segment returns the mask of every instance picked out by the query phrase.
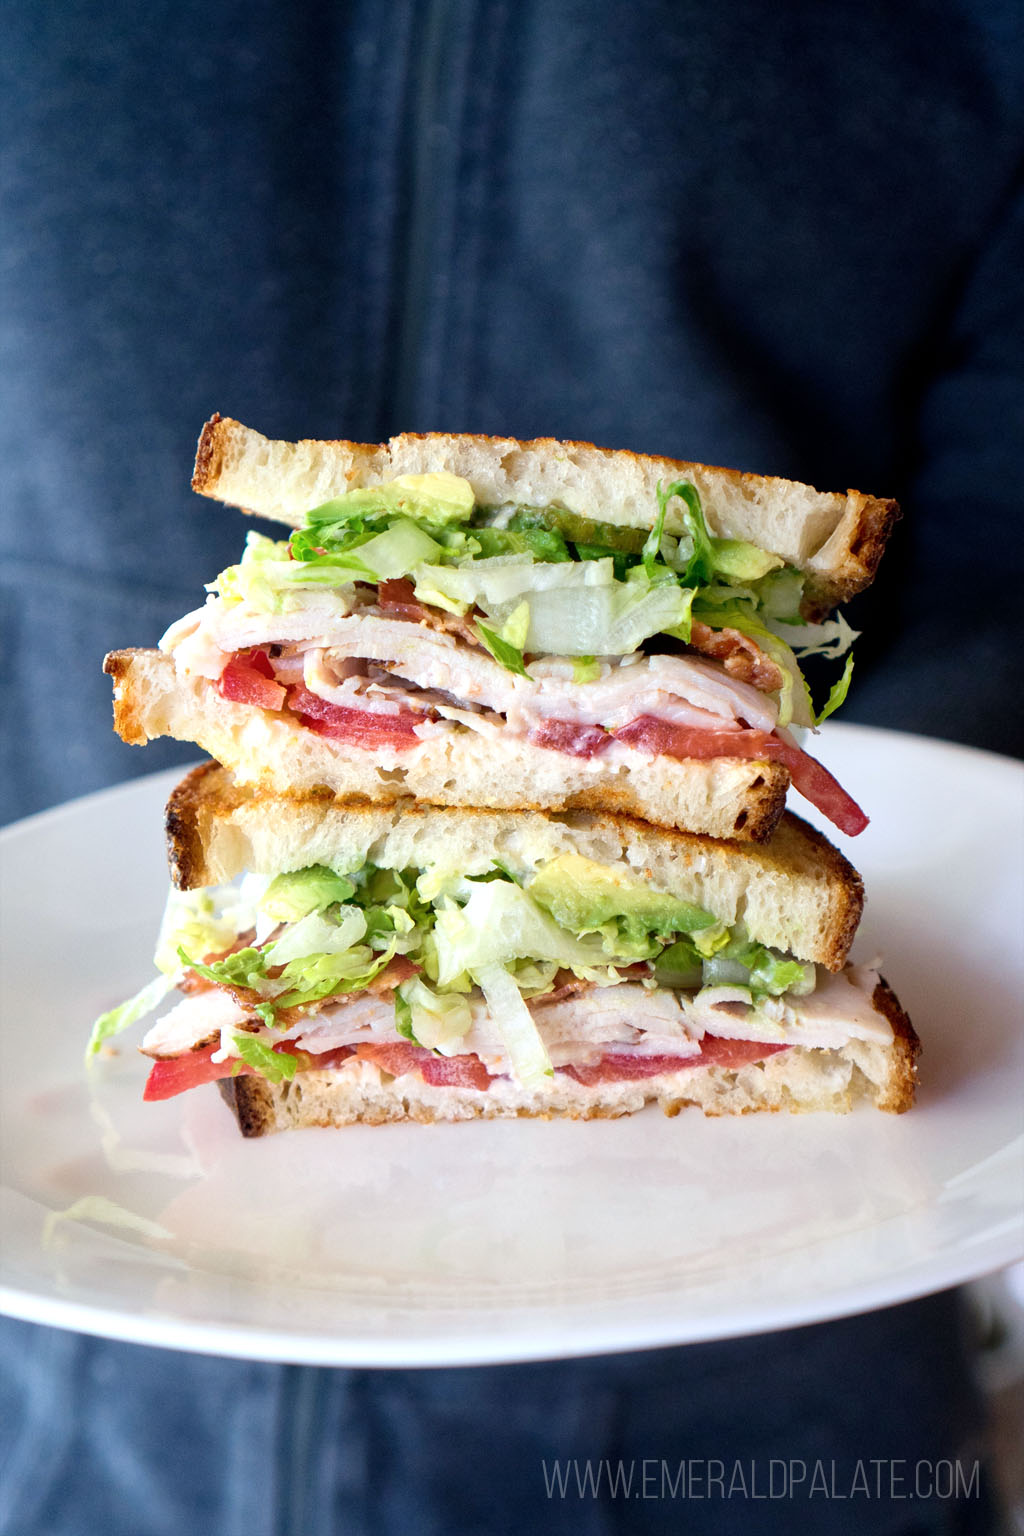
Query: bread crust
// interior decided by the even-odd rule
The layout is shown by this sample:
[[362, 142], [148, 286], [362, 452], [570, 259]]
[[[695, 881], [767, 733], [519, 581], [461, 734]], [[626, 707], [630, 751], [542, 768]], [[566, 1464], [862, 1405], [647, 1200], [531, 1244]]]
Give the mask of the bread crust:
[[246, 869], [269, 875], [319, 862], [350, 869], [367, 858], [386, 867], [419, 867], [451, 857], [466, 874], [484, 873], [497, 854], [509, 865], [525, 869], [566, 852], [580, 853], [710, 910], [728, 924], [743, 922], [755, 939], [837, 971], [845, 964], [863, 910], [864, 892], [860, 875], [823, 835], [788, 812], [768, 845], [746, 844], [655, 828], [637, 818], [603, 813], [552, 813], [384, 804], [365, 801], [340, 808], [331, 801], [267, 795], [245, 788], [216, 763], [192, 769], [172, 793], [165, 810], [168, 859], [176, 885], [185, 889], [228, 882]]
[[308, 508], [349, 489], [406, 474], [448, 467], [470, 479], [479, 474], [478, 494], [490, 487], [499, 501], [518, 500], [533, 506], [575, 498], [599, 520], [649, 529], [657, 514], [656, 484], [687, 478], [698, 487], [712, 531], [749, 540], [775, 551], [806, 574], [804, 615], [814, 620], [865, 588], [872, 580], [900, 508], [895, 501], [858, 492], [822, 493], [793, 481], [694, 462], [601, 448], [587, 442], [486, 437], [478, 434], [403, 434], [380, 444], [359, 444], [345, 440], [284, 442], [272, 441], [231, 419], [216, 414], [205, 424], [198, 443], [192, 486], [196, 493], [298, 526]]
[[893, 991], [884, 978], [880, 978], [872, 997], [874, 1009], [886, 1017], [894, 1031], [893, 1055], [894, 1063], [887, 1091], [878, 1101], [878, 1107], [890, 1113], [903, 1113], [913, 1105], [918, 1079], [918, 1062], [921, 1048], [919, 1039], [908, 1016]]
[[172, 656], [156, 651], [132, 649], [109, 653], [103, 667], [114, 679], [114, 726], [125, 741], [135, 746], [164, 735], [195, 743], [257, 791], [308, 798], [329, 798], [339, 805], [373, 800], [409, 806], [415, 799], [433, 804], [550, 811], [605, 810], [637, 816], [653, 824], [746, 841], [766, 841], [783, 812], [790, 775], [781, 763], [739, 758], [674, 760], [633, 754], [627, 771], [604, 758], [578, 759], [515, 738], [499, 755], [468, 730], [428, 739], [409, 751], [388, 757], [308, 732], [296, 719], [225, 700], [207, 678], [177, 676]]
[[114, 680], [114, 729], [124, 742], [131, 745], [144, 745], [151, 739], [142, 722], [143, 714], [143, 696], [135, 685], [136, 659], [144, 657], [147, 653], [143, 648], [127, 648], [105, 654], [102, 670]]

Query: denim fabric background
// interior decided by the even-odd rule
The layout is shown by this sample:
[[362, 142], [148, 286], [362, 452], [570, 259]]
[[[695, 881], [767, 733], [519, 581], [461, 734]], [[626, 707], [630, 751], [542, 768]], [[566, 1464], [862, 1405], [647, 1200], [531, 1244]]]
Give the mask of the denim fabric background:
[[[1008, 751], [1020, 750], [1020, 450], [1024, 435], [1024, 26], [1017, 2], [745, 0], [398, 1], [306, 4], [15, 0], [5, 13], [0, 425], [3, 731], [0, 789], [5, 819], [197, 754], [170, 742], [132, 751], [112, 736], [104, 650], [153, 642], [239, 549], [245, 520], [188, 492], [192, 447], [202, 420], [218, 409], [273, 435], [380, 438], [395, 430], [460, 430], [577, 437], [898, 496], [906, 512], [875, 587], [850, 613], [866, 629], [846, 716]], [[641, 1456], [688, 1445], [819, 1446], [835, 1455], [952, 1455], [971, 1418], [948, 1298], [792, 1336], [582, 1364], [437, 1374], [318, 1372], [181, 1357], [4, 1325], [1, 1533], [349, 1531], [681, 1528], [678, 1510], [542, 1507], [537, 1458], [630, 1444]], [[978, 1503], [969, 1510], [819, 1506], [816, 1530], [908, 1531], [985, 1528]], [[686, 1529], [789, 1529], [800, 1508], [706, 1509], [686, 1512]]]

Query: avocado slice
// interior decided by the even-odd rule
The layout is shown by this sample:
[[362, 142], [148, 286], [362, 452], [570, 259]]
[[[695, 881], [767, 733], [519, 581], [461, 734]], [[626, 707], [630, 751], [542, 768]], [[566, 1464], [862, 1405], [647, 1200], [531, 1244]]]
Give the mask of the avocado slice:
[[543, 528], [557, 532], [566, 540], [577, 545], [598, 546], [609, 553], [617, 552], [638, 554], [642, 552], [647, 535], [645, 530], [600, 522], [556, 505], [544, 508], [526, 507], [519, 509], [509, 522], [510, 530], [526, 530], [532, 528]]
[[606, 866], [574, 853], [566, 853], [545, 864], [529, 882], [528, 894], [564, 927], [577, 934], [595, 931], [610, 921], [620, 919], [632, 934], [653, 933], [659, 934], [692, 933], [717, 925], [715, 916], [695, 904], [684, 901], [618, 869]]

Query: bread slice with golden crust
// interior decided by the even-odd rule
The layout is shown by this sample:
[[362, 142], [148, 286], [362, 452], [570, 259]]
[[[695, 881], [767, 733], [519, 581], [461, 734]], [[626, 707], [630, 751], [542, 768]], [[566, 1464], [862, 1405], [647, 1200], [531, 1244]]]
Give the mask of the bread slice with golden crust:
[[586, 1085], [560, 1073], [536, 1087], [526, 1088], [507, 1080], [485, 1090], [429, 1085], [413, 1072], [395, 1078], [368, 1062], [353, 1060], [339, 1069], [303, 1071], [275, 1086], [257, 1075], [221, 1079], [218, 1085], [244, 1136], [254, 1137], [288, 1129], [402, 1121], [432, 1122], [484, 1118], [613, 1118], [634, 1112], [655, 1101], [670, 1117], [689, 1106], [699, 1106], [708, 1117], [761, 1111], [848, 1112], [858, 1101], [895, 1114], [910, 1108], [916, 1089], [919, 1042], [910, 1022], [888, 985], [880, 980], [873, 997], [874, 1009], [888, 1020], [893, 1031], [890, 1046], [852, 1040], [844, 1047], [827, 1050], [795, 1046], [743, 1066], [699, 1065], [634, 1081]]
[[397, 869], [443, 867], [472, 877], [491, 870], [496, 859], [517, 878], [566, 853], [578, 854], [704, 908], [730, 927], [742, 921], [752, 939], [837, 971], [845, 964], [862, 912], [864, 896], [860, 875], [824, 836], [787, 812], [768, 845], [729, 842], [658, 829], [634, 818], [584, 812], [553, 814], [365, 803], [340, 807], [328, 800], [270, 797], [243, 787], [219, 765], [207, 763], [190, 772], [169, 798], [166, 821], [169, 864], [179, 889], [225, 883], [246, 870], [277, 874], [321, 863], [347, 872], [366, 862]]
[[[805, 615], [815, 619], [871, 583], [899, 509], [895, 502], [857, 492], [823, 493], [797, 482], [700, 464], [550, 439], [529, 440], [461, 434], [403, 434], [377, 446], [340, 441], [274, 441], [232, 419], [213, 416], [199, 438], [192, 486], [197, 492], [297, 528], [309, 510], [345, 492], [401, 476], [446, 470], [469, 480], [480, 506], [557, 506], [612, 525], [651, 529], [658, 514], [657, 485], [687, 479], [698, 491], [710, 531], [716, 536], [745, 540], [775, 554], [805, 573]], [[670, 512], [665, 531], [682, 532]]]
[[294, 716], [227, 701], [208, 678], [177, 673], [171, 653], [137, 649], [111, 652], [103, 668], [114, 679], [114, 729], [131, 745], [166, 736], [194, 743], [231, 770], [241, 782], [266, 793], [327, 797], [341, 804], [367, 799], [408, 805], [415, 799], [433, 804], [552, 811], [591, 807], [641, 817], [661, 827], [682, 827], [711, 836], [757, 841], [769, 836], [783, 810], [790, 775], [780, 763], [743, 758], [677, 759], [664, 755], [652, 757], [616, 743], [616, 752], [583, 759], [539, 746], [519, 737], [497, 741], [459, 725], [401, 751], [369, 750], [310, 732]]

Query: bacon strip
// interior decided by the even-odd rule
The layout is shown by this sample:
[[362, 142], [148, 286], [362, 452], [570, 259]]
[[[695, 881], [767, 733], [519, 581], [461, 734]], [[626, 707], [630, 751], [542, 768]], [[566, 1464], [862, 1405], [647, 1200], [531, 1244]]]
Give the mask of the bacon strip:
[[472, 645], [479, 646], [481, 642], [475, 626], [469, 619], [423, 603], [415, 597], [414, 585], [408, 577], [381, 581], [378, 590], [377, 605], [383, 615], [390, 618], [399, 618], [425, 625], [430, 628], [455, 635]]
[[485, 1090], [490, 1086], [490, 1074], [475, 1053], [442, 1058], [426, 1048], [410, 1044], [367, 1044], [357, 1046], [358, 1058], [372, 1062], [381, 1070], [397, 1077], [417, 1071], [424, 1081], [435, 1086], [466, 1087]]
[[716, 630], [698, 620], [692, 620], [689, 645], [700, 653], [722, 661], [726, 672], [764, 692], [772, 692], [781, 688], [784, 680], [781, 670], [763, 651], [752, 637], [730, 627]]
[[[353, 991], [378, 996], [393, 992], [404, 981], [419, 973], [420, 967], [404, 955], [395, 955], [384, 969], [364, 987], [356, 989], [342, 987], [337, 991], [313, 1002], [275, 1010], [275, 1018], [279, 1028], [288, 1029], [321, 1011], [330, 1005], [353, 995]], [[221, 983], [221, 987], [244, 1009], [253, 1009], [261, 999], [252, 989]], [[280, 974], [281, 967], [271, 968], [270, 974], [276, 976]], [[190, 990], [204, 990], [197, 987]]]
[[611, 744], [612, 736], [603, 727], [594, 725], [583, 725], [570, 721], [555, 719], [547, 719], [534, 726], [529, 733], [528, 739], [532, 744], [578, 757], [589, 759], [606, 749]]

